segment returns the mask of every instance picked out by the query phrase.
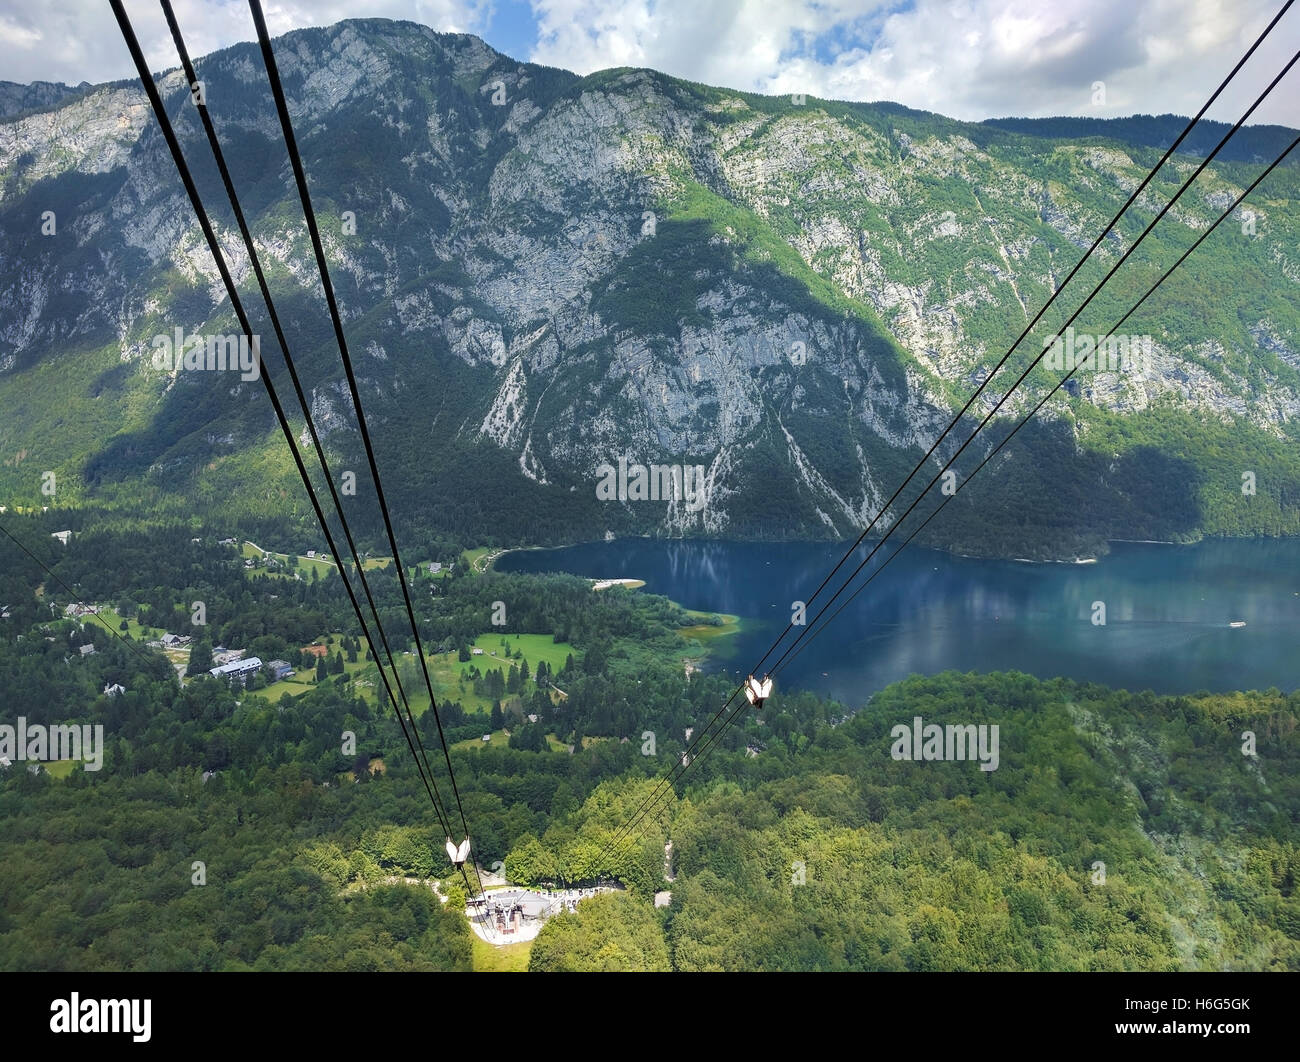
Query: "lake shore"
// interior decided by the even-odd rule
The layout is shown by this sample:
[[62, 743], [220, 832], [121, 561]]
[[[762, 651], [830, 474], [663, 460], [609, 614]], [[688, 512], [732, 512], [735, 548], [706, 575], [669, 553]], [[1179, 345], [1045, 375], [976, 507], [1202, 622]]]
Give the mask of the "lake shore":
[[[1104, 557], [1084, 557], [1039, 559], [1024, 557], [1006, 557], [964, 553], [937, 547], [926, 546], [921, 548], [964, 560], [987, 561], [1005, 560], [1016, 564], [1050, 565], [1090, 565], [1099, 563]], [[501, 558], [511, 553], [563, 550], [609, 543], [623, 540], [615, 539], [575, 541], [546, 546], [526, 546], [501, 548], [492, 552], [483, 570], [492, 570]], [[649, 536], [628, 536], [639, 541], [651, 540], [666, 543], [689, 542], [729, 545], [752, 542], [763, 545], [781, 545], [818, 546], [823, 544], [820, 540], [788, 542], [778, 541], [675, 538], [653, 538]], [[1191, 547], [1207, 540], [1206, 535], [1194, 542], [1178, 542], [1169, 540], [1117, 539], [1106, 540], [1108, 545], [1157, 545]], [[870, 540], [863, 545], [874, 546], [879, 540]], [[834, 545], [847, 546], [847, 540], [841, 540]], [[1214, 539], [1233, 542], [1237, 539]], [[1239, 541], [1256, 541], [1247, 537]]]

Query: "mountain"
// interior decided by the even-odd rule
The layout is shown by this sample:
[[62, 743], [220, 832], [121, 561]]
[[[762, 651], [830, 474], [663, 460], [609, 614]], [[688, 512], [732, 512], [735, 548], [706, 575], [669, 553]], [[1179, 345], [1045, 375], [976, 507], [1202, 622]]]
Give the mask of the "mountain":
[[[864, 527], [1154, 163], [1171, 120], [970, 124], [893, 105], [766, 97], [688, 83], [650, 70], [612, 69], [586, 77], [509, 59], [476, 38], [386, 20], [356, 20], [284, 35], [275, 46], [396, 523], [472, 540], [539, 543], [636, 533], [780, 537], [846, 536]], [[254, 514], [273, 509], [305, 529], [310, 516], [260, 384], [229, 372], [168, 372], [154, 367], [155, 336], [227, 334], [235, 320], [144, 95], [133, 81], [69, 90], [0, 91], [0, 503]], [[1300, 533], [1297, 164], [1289, 159], [1122, 328], [1145, 357], [1111, 372], [1082, 371], [924, 535], [934, 545], [1009, 556], [1064, 557], [1103, 550], [1106, 539]], [[358, 435], [259, 54], [242, 44], [201, 59], [197, 69], [336, 469], [358, 473], [357, 522], [374, 528]], [[1074, 324], [1076, 338], [1102, 335], [1260, 170], [1254, 156], [1278, 137], [1257, 130], [1238, 158], [1215, 162]], [[989, 388], [1000, 395], [1197, 164], [1198, 139], [1149, 188]], [[159, 83], [264, 342], [265, 363], [288, 400], [288, 383], [180, 70]], [[602, 500], [597, 493], [619, 463], [701, 468], [705, 502]], [[1023, 414], [1060, 375], [1040, 366], [1003, 411]], [[1014, 423], [1000, 418], [954, 465], [959, 482]]]
[[21, 84], [0, 80], [0, 119], [11, 121], [38, 111], [52, 108], [92, 88], [89, 82], [83, 82], [77, 86], [70, 86], [65, 84], [39, 81], [28, 84]]
[[[1189, 118], [1171, 114], [1157, 116], [1143, 115], [1109, 119], [1084, 117], [1024, 118], [1009, 117], [985, 120], [984, 124], [1029, 135], [1073, 140], [1095, 137], [1119, 141], [1127, 145], [1157, 148], [1163, 153], [1184, 131]], [[1243, 161], [1266, 165], [1284, 151], [1294, 138], [1295, 131], [1283, 126], [1269, 125], [1245, 126], [1223, 146], [1216, 157], [1226, 161]], [[1179, 146], [1179, 151], [1204, 159], [1233, 127], [1229, 123], [1202, 119]]]

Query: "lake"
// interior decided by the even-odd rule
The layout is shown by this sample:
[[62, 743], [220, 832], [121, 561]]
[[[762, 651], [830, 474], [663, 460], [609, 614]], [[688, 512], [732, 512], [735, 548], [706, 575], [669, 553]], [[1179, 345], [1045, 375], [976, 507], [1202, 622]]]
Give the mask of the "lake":
[[[966, 558], [909, 546], [822, 633], [810, 638], [779, 674], [781, 684], [816, 690], [858, 708], [874, 691], [916, 672], [1020, 670], [1043, 678], [1061, 676], [1129, 689], [1173, 693], [1278, 688], [1287, 692], [1300, 688], [1300, 540], [1210, 540], [1194, 546], [1115, 543], [1111, 554], [1090, 565], [1039, 564]], [[790, 620], [794, 600], [807, 601], [848, 545], [630, 539], [504, 554], [495, 565], [502, 571], [568, 573], [597, 578], [645, 579], [644, 592], [664, 595], [691, 609], [738, 614], [745, 623], [740, 633], [716, 642], [709, 668], [747, 672]], [[806, 610], [809, 621], [869, 550], [864, 545]], [[895, 547], [891, 540], [832, 608], [833, 612]], [[1094, 624], [1096, 601], [1105, 605], [1105, 625]]]

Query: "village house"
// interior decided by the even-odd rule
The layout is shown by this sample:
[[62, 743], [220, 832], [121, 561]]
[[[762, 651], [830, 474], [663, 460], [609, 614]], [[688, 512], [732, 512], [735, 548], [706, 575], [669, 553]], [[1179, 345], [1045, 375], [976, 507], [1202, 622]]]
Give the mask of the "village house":
[[271, 681], [276, 681], [293, 676], [295, 672], [288, 662], [279, 659], [270, 661], [265, 666]]
[[233, 661], [210, 669], [208, 674], [228, 682], [232, 685], [244, 686], [250, 677], [260, 671], [263, 665], [259, 657], [250, 657], [245, 659]]

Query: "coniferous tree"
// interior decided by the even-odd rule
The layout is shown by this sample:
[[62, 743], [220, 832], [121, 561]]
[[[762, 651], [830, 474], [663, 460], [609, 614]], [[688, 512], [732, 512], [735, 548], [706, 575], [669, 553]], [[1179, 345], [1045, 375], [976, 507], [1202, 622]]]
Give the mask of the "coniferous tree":
[[213, 661], [212, 643], [204, 638], [193, 642], [191, 646], [189, 661], [186, 672], [187, 676], [193, 676], [205, 674], [213, 668]]

